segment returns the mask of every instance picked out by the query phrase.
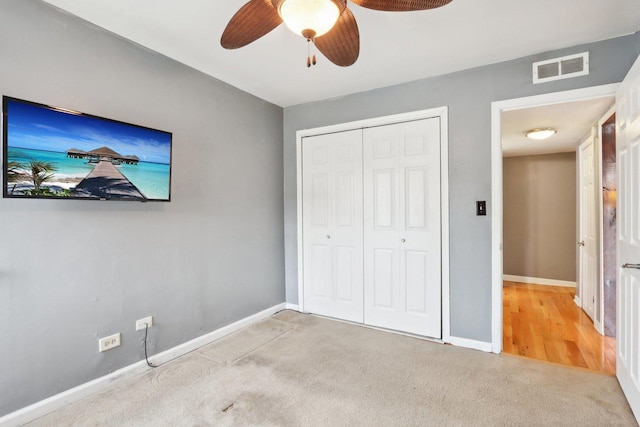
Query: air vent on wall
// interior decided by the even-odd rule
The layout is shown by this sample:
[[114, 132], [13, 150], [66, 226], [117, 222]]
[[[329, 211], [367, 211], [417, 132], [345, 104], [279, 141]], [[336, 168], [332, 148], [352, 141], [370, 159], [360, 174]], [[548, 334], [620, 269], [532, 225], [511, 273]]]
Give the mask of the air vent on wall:
[[581, 76], [589, 75], [589, 52], [582, 53], [533, 63], [533, 83], [536, 84], [551, 81]]

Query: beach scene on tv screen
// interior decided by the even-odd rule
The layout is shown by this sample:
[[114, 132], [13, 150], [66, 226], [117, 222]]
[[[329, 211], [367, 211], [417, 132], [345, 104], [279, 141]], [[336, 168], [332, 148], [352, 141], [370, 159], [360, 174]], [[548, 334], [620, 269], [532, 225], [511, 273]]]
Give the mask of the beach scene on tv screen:
[[145, 200], [169, 200], [170, 188], [170, 175], [171, 133], [151, 129], [14, 100], [7, 100], [5, 113], [6, 127], [6, 153], [5, 194], [10, 197], [40, 197]]

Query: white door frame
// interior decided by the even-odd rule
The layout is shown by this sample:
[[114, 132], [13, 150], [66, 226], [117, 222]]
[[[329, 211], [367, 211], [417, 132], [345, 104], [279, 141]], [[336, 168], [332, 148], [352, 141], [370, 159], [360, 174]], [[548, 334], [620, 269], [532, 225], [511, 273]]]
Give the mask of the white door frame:
[[[598, 281], [600, 285], [597, 290], [598, 295], [600, 319], [593, 324], [601, 335], [605, 336], [604, 326], [605, 322], [604, 315], [604, 247], [603, 243], [604, 225], [603, 211], [604, 211], [603, 195], [601, 191], [597, 200], [597, 223], [599, 240], [598, 249]], [[596, 164], [597, 189], [603, 190], [603, 162], [602, 153], [603, 149], [602, 132], [602, 128], [604, 124], [616, 111], [615, 101], [614, 104], [599, 120], [597, 124], [597, 128], [596, 149], [599, 154]]]
[[491, 219], [492, 235], [491, 253], [492, 263], [492, 350], [495, 353], [502, 353], [503, 327], [502, 329], [503, 315], [502, 303], [503, 299], [503, 255], [502, 250], [503, 228], [503, 205], [502, 134], [501, 130], [502, 126], [501, 113], [505, 111], [584, 100], [615, 95], [619, 83], [599, 86], [513, 99], [493, 102], [491, 106], [492, 112], [491, 130], [492, 134], [491, 141], [491, 185], [492, 189], [491, 204], [493, 214]]
[[448, 167], [448, 107], [435, 108], [381, 117], [350, 122], [296, 131], [297, 190], [297, 244], [298, 266], [298, 309], [304, 313], [303, 271], [302, 188], [302, 138], [310, 136], [378, 126], [437, 117], [440, 119], [441, 203], [441, 242], [442, 258], [441, 262], [442, 274], [442, 341], [450, 343], [449, 264], [449, 190]]

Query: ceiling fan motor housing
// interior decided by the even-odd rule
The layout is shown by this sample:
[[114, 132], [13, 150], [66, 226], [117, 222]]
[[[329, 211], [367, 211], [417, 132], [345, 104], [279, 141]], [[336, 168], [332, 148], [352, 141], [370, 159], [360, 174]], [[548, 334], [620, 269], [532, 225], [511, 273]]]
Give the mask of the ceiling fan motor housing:
[[[335, 3], [338, 8], [340, 12], [341, 15], [342, 13], [346, 7], [347, 0], [330, 0], [334, 3]], [[281, 5], [287, 0], [271, 0], [271, 2], [273, 6], [278, 12], [279, 14]]]

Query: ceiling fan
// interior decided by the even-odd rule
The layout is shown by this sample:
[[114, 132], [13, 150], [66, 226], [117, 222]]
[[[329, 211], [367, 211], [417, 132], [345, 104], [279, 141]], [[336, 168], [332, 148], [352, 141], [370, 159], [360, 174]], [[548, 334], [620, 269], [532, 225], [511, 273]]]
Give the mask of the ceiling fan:
[[[319, 51], [323, 53], [330, 61], [339, 66], [349, 66], [355, 63], [359, 55], [359, 30], [354, 16], [347, 6], [347, 0], [250, 0], [231, 19], [221, 37], [221, 46], [227, 49], [235, 49], [245, 46], [270, 32], [283, 22], [295, 33], [305, 38], [309, 43], [313, 42]], [[351, 0], [354, 4], [370, 9], [382, 11], [416, 11], [437, 8], [449, 3], [453, 0]], [[307, 57], [307, 66], [311, 65], [311, 59]], [[312, 63], [315, 64], [315, 55]]]

